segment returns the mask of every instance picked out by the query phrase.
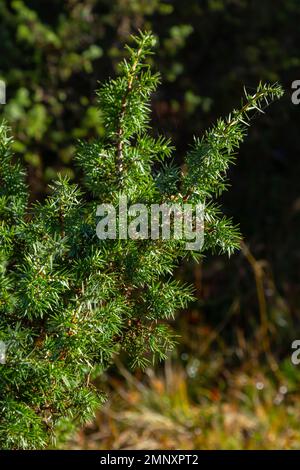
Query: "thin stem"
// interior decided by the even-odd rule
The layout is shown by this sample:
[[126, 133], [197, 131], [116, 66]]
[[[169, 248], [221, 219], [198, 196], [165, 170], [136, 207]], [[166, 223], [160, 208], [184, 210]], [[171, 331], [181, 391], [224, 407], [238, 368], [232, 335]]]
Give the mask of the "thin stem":
[[119, 122], [118, 128], [116, 133], [117, 135], [117, 139], [116, 143], [117, 147], [117, 165], [118, 173], [121, 180], [123, 171], [124, 166], [123, 163], [124, 159], [123, 154], [124, 140], [123, 138], [124, 134], [124, 130], [122, 126], [122, 122], [124, 118], [127, 109], [128, 103], [128, 97], [133, 87], [133, 83], [135, 78], [135, 74], [139, 61], [139, 59], [143, 49], [142, 45], [138, 50], [129, 75], [127, 88], [122, 100], [121, 109], [118, 121]]

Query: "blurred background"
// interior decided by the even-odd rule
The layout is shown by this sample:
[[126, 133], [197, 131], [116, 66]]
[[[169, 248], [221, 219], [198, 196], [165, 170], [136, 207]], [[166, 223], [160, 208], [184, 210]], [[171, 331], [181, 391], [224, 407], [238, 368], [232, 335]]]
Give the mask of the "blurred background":
[[221, 200], [225, 213], [239, 223], [244, 239], [240, 251], [230, 258], [208, 254], [201, 265], [183, 264], [175, 275], [195, 285], [197, 301], [186, 311], [180, 312], [173, 326], [178, 335], [178, 346], [167, 362], [145, 372], [130, 371], [120, 358], [107, 374], [99, 379], [99, 387], [107, 391], [109, 399], [96, 418], [67, 445], [70, 449], [300, 449], [300, 367], [291, 363], [291, 343], [300, 337], [300, 269], [299, 227], [300, 223], [300, 106], [291, 104], [292, 82], [300, 78], [300, 4], [298, 0], [273, 1], [235, 0], [72, 0], [44, 2], [36, 0], [0, 1], [0, 78], [7, 83], [7, 104], [0, 107], [1, 118], [7, 119], [15, 136], [14, 148], [28, 168], [32, 199], [42, 199], [47, 191], [47, 185], [61, 171], [75, 181], [80, 180], [73, 163], [76, 140], [104, 134], [95, 94], [98, 83], [114, 75], [124, 44], [137, 29], [152, 29], [159, 41], [154, 65], [162, 73], [162, 84], [153, 98], [153, 128], [172, 138], [177, 150], [176, 159], [180, 163], [192, 139], [240, 104], [244, 84], [250, 92], [261, 81], [280, 81], [286, 92], [284, 98], [274, 104], [254, 121], [230, 176], [231, 187]]

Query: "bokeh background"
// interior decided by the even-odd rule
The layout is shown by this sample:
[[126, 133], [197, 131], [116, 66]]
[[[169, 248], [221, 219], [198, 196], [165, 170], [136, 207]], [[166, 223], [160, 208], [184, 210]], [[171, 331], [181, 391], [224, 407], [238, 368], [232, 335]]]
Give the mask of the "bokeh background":
[[197, 301], [186, 311], [179, 313], [173, 327], [178, 334], [178, 346], [167, 362], [145, 372], [129, 370], [121, 357], [99, 381], [99, 387], [107, 391], [109, 399], [95, 420], [73, 438], [67, 447], [78, 449], [300, 449], [300, 366], [291, 364], [292, 342], [300, 337], [300, 269], [299, 227], [300, 223], [300, 106], [293, 105], [291, 99], [291, 83], [300, 78], [300, 4], [298, 0], [261, 1], [247, 0], [53, 0], [49, 2], [37, 0], [0, 1], [0, 78], [7, 83], [7, 104], [0, 107], [0, 116], [9, 122], [15, 136], [14, 149], [27, 166], [32, 199], [42, 199], [47, 192], [47, 186], [61, 171], [77, 182], [80, 178], [72, 162], [77, 138], [90, 139], [103, 133], [95, 92], [98, 83], [115, 74], [124, 44], [137, 29], [152, 29], [159, 41], [154, 65], [162, 73], [162, 84], [153, 98], [153, 128], [172, 138], [177, 150], [176, 159], [180, 163], [194, 135], [200, 135], [217, 120], [239, 105], [244, 86], [251, 91], [260, 81], [281, 82], [286, 92], [284, 97], [256, 119], [240, 152], [237, 164], [230, 172], [230, 189], [221, 199], [225, 212], [240, 224], [244, 239], [240, 251], [230, 258], [208, 254], [201, 265], [183, 264], [175, 275], [195, 285]]

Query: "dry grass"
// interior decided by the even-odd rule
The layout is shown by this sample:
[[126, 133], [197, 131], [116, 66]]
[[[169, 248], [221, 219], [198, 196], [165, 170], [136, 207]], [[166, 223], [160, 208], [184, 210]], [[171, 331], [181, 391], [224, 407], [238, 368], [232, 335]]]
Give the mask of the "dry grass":
[[[251, 374], [243, 369], [231, 373], [227, 372], [225, 377], [215, 386], [207, 388], [197, 380], [189, 378], [188, 368], [173, 366], [168, 362], [160, 373], [147, 372], [147, 378], [142, 381], [127, 372], [123, 367], [119, 366], [123, 379], [110, 379], [110, 385], [113, 390], [110, 394], [110, 399], [98, 414], [96, 420], [79, 433], [70, 445], [74, 449], [171, 449], [300, 449], [300, 429], [299, 424], [300, 412], [299, 399], [295, 392], [298, 379], [287, 363], [284, 381], [277, 385], [261, 371]], [[198, 373], [207, 366], [198, 362]]]

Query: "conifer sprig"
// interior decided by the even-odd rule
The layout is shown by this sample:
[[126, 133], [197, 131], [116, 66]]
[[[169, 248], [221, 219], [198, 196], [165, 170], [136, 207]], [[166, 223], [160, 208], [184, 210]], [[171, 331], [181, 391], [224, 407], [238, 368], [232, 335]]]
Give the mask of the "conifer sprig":
[[226, 172], [230, 164], [234, 163], [236, 157], [236, 153], [244, 139], [247, 133], [251, 118], [258, 113], [264, 113], [263, 109], [272, 101], [281, 97], [283, 93], [281, 86], [277, 84], [266, 84], [260, 83], [255, 93], [251, 94], [245, 90], [245, 97], [239, 109], [235, 109], [226, 119], [219, 119], [216, 125], [211, 129], [207, 131], [201, 139], [195, 138], [194, 144], [188, 153], [186, 159], [187, 172], [183, 177], [183, 187], [182, 192], [187, 200], [191, 198], [211, 198], [215, 196], [219, 196], [226, 188]]
[[[158, 359], [164, 359], [177, 340], [166, 322], [193, 299], [193, 288], [174, 281], [173, 273], [180, 260], [189, 256], [198, 261], [203, 253], [187, 252], [181, 240], [99, 240], [96, 235], [96, 206], [108, 202], [117, 205], [121, 193], [127, 195], [129, 203], [143, 203], [147, 206], [163, 202], [188, 201], [195, 205], [199, 200], [206, 203], [204, 250], [232, 253], [239, 243], [239, 230], [222, 213], [214, 200], [226, 187], [226, 172], [244, 138], [251, 114], [282, 94], [279, 85], [260, 85], [254, 95], [247, 94], [240, 110], [236, 110], [225, 120], [220, 120], [201, 140], [197, 139], [187, 156], [185, 174], [172, 161], [173, 149], [169, 140], [162, 137], [153, 137], [150, 132], [150, 98], [159, 83], [159, 74], [153, 73], [147, 59], [151, 53], [155, 42], [151, 33], [142, 33], [133, 39], [134, 47], [127, 47], [128, 58], [121, 64], [119, 76], [102, 85], [98, 93], [101, 112], [106, 131], [105, 136], [92, 142], [80, 142], [76, 159], [84, 174], [84, 190], [61, 176], [51, 187], [52, 194], [42, 203], [29, 207], [24, 171], [12, 155], [10, 134], [4, 123], [0, 128], [0, 339], [6, 346], [6, 364], [0, 364], [0, 448], [5, 449], [33, 449], [53, 446], [93, 415], [104, 399], [93, 383], [93, 379], [108, 368], [116, 355], [122, 352], [133, 366], [145, 367]], [[161, 163], [161, 169], [153, 172], [153, 163]]]

